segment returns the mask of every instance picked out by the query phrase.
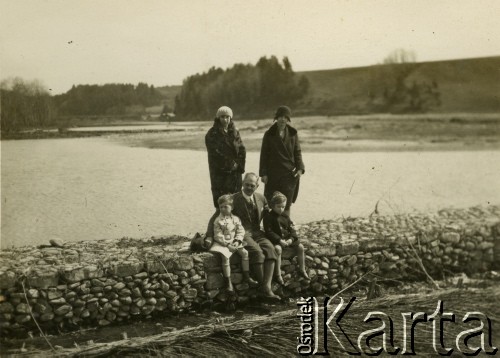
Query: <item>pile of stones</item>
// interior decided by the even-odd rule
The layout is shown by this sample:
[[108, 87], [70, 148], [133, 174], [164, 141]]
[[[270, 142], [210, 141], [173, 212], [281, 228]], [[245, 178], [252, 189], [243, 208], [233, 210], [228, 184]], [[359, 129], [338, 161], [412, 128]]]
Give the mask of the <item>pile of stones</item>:
[[[0, 330], [5, 335], [35, 330], [35, 319], [43, 329], [52, 328], [67, 329], [84, 326], [103, 326], [137, 317], [195, 311], [215, 302], [224, 303], [230, 298], [224, 290], [220, 258], [210, 253], [190, 253], [189, 248], [190, 239], [182, 236], [168, 236], [137, 239], [104, 240], [67, 243], [56, 240], [43, 247], [21, 247], [0, 250]], [[374, 215], [367, 218], [348, 218], [318, 221], [302, 225], [298, 231], [306, 250], [306, 266], [311, 280], [299, 279], [296, 258], [289, 249], [284, 249], [281, 270], [285, 282], [282, 286], [274, 284], [274, 291], [286, 299], [310, 295], [332, 294], [369, 273], [371, 277], [408, 281], [424, 279], [422, 265], [430, 275], [439, 278], [446, 274], [462, 272], [471, 273], [495, 269], [500, 261], [500, 207], [490, 206], [486, 208], [476, 207], [467, 209], [445, 210], [432, 214], [410, 214], [386, 216]], [[232, 278], [240, 305], [257, 298], [258, 292], [243, 282], [238, 254], [231, 258]]]

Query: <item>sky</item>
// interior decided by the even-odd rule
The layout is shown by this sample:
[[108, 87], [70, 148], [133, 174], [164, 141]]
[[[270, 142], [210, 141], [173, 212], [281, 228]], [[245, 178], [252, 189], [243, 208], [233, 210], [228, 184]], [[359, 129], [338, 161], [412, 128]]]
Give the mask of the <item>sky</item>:
[[260, 57], [274, 55], [281, 59], [287, 55], [295, 71], [301, 71], [366, 66], [380, 63], [391, 51], [400, 48], [416, 52], [417, 61], [426, 61], [493, 56], [500, 56], [500, 1], [494, 0], [368, 0], [307, 1], [293, 0], [229, 0], [117, 0], [0, 0], [0, 79], [18, 76], [28, 80], [39, 80], [54, 94], [62, 93], [79, 84], [130, 83], [146, 82], [155, 86], [180, 85], [187, 76], [206, 71], [212, 66], [226, 68], [236, 63], [256, 63]]

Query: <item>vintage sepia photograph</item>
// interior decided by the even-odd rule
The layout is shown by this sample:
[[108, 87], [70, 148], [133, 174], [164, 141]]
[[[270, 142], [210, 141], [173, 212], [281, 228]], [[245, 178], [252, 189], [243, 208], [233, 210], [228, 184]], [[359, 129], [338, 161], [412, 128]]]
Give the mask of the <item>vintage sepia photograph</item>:
[[500, 0], [341, 0], [295, 1], [185, 0], [0, 0], [0, 146], [1, 176], [0, 289], [0, 356], [75, 357], [212, 357], [350, 355], [482, 356], [499, 354], [500, 335]]

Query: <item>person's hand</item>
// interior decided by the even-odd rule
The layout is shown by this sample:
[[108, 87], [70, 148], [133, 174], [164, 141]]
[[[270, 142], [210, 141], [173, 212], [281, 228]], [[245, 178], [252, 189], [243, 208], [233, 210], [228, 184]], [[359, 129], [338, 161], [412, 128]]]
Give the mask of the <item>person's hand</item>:
[[266, 175], [261, 177], [261, 181], [265, 184], [267, 184], [268, 180], [268, 176]]
[[280, 245], [283, 247], [287, 247], [289, 245], [286, 240], [281, 239], [280, 241]]
[[298, 169], [300, 170], [297, 170], [294, 176], [294, 177], [299, 178], [303, 175], [304, 171], [302, 169]]
[[288, 246], [290, 246], [293, 242], [293, 240], [292, 239], [288, 239], [287, 241], [286, 239], [287, 245]]
[[231, 253], [235, 253], [233, 252], [237, 251], [236, 245], [232, 244], [231, 244], [227, 246], [229, 247], [228, 248]]
[[236, 171], [238, 167], [238, 165], [235, 161], [234, 163], [231, 170], [234, 171]]

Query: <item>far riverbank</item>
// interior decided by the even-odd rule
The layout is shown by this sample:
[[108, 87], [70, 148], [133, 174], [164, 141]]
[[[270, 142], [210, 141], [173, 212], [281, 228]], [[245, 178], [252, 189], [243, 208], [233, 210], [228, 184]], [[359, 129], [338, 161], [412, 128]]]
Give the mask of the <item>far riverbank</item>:
[[[460, 113], [456, 114], [426, 114], [404, 115], [378, 114], [350, 116], [313, 116], [292, 118], [291, 125], [298, 129], [303, 150], [311, 152], [392, 151], [494, 150], [500, 149], [500, 114], [477, 114]], [[19, 133], [3, 134], [1, 139], [28, 139], [85, 137], [104, 136], [111, 137], [128, 146], [158, 149], [182, 149], [205, 150], [204, 135], [213, 123], [209, 120], [197, 122], [173, 122], [169, 124], [164, 122], [114, 123], [116, 130], [107, 122], [105, 128], [71, 128], [67, 130], [37, 131]], [[272, 123], [272, 119], [239, 120], [235, 121], [248, 151], [259, 151], [263, 134]]]

